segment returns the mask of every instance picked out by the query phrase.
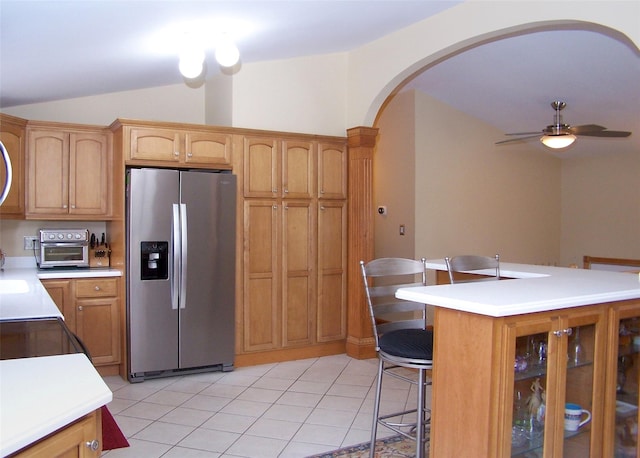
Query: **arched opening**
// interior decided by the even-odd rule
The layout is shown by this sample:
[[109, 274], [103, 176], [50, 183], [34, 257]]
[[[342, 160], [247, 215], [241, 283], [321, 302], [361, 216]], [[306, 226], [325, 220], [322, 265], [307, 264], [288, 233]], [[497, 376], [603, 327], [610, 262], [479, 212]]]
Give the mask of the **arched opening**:
[[[549, 155], [540, 160], [525, 146], [517, 146], [527, 154], [496, 155], [494, 143], [505, 132], [469, 116], [465, 118], [465, 130], [459, 130], [459, 111], [422, 94], [396, 106], [397, 114], [389, 118], [399, 133], [383, 145], [387, 134], [381, 120], [393, 101], [403, 97], [402, 90], [416, 75], [466, 51], [506, 39], [555, 30], [581, 30], [599, 33], [628, 47], [636, 60], [639, 54], [637, 45], [623, 33], [612, 28], [584, 21], [553, 20], [527, 23], [477, 35], [415, 59], [383, 84], [368, 107], [363, 125], [375, 128], [349, 129], [350, 151], [356, 153], [350, 159], [350, 188], [349, 293], [349, 335], [346, 352], [354, 356], [366, 355], [368, 333], [358, 324], [367, 321], [359, 304], [361, 287], [356, 266], [358, 260], [388, 254], [373, 244], [381, 232], [385, 231], [384, 241], [398, 255], [412, 257], [440, 257], [456, 251], [486, 251], [492, 254], [506, 243], [510, 247], [527, 247], [526, 255], [516, 250], [502, 255], [508, 262], [555, 263], [560, 257], [563, 236], [559, 223], [567, 204], [559, 200], [560, 184], [565, 177], [558, 158]], [[457, 181], [473, 175], [472, 185], [486, 178], [491, 188], [490, 194], [474, 188], [461, 197], [445, 200], [449, 187], [454, 185], [442, 171], [452, 165], [460, 164]], [[433, 134], [416, 126], [417, 106], [423, 120], [432, 121], [441, 138], [429, 155], [416, 155], [416, 143], [433, 144]], [[395, 191], [393, 196], [401, 205], [389, 204], [379, 190], [381, 170], [386, 176], [386, 187]], [[474, 161], [465, 161], [465, 153], [476, 150], [480, 142], [492, 153], [492, 159], [474, 157]], [[640, 172], [637, 154], [619, 167], [627, 175]], [[633, 208], [622, 211], [633, 220], [629, 227], [637, 227], [640, 222], [640, 204], [636, 199]], [[381, 147], [387, 147], [387, 163], [373, 165]], [[492, 164], [501, 166], [499, 178], [487, 176], [486, 169]], [[381, 217], [374, 213], [376, 205], [387, 205], [388, 215]], [[598, 165], [586, 160], [578, 167], [596, 170]], [[469, 229], [461, 234], [448, 231], [451, 225]], [[441, 153], [451, 150], [451, 144], [457, 144], [458, 156]], [[435, 175], [424, 177], [425, 161], [430, 161], [426, 166]], [[588, 182], [572, 195], [572, 199], [590, 186]], [[596, 192], [607, 184], [598, 182]], [[400, 225], [404, 226], [404, 235], [400, 235]], [[514, 167], [524, 174], [513, 173]], [[570, 180], [577, 181], [573, 173]]]

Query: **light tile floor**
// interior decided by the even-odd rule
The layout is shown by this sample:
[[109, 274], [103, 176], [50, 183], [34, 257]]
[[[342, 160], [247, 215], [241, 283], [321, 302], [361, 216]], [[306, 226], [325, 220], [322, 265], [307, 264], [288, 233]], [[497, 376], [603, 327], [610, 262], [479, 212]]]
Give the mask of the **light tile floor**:
[[[214, 372], [148, 380], [142, 383], [131, 384], [117, 376], [103, 378], [113, 392], [113, 401], [107, 406], [130, 443], [131, 447], [102, 452], [107, 458], [140, 457], [190, 458], [201, 457], [299, 458], [369, 441], [377, 364], [377, 359], [357, 360], [344, 355], [339, 355], [240, 368], [228, 373]], [[383, 389], [381, 411], [399, 411], [415, 404], [415, 392], [404, 383], [387, 376]], [[390, 431], [378, 427], [378, 438], [391, 435]]]

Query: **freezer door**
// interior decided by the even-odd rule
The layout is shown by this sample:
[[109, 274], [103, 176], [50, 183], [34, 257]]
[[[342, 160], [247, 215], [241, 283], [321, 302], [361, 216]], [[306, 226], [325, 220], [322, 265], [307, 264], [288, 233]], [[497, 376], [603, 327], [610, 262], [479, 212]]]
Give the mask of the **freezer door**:
[[[173, 265], [174, 253], [172, 227], [173, 223], [173, 204], [179, 203], [179, 173], [173, 170], [153, 169], [130, 169], [127, 199], [128, 270], [127, 277], [127, 301], [129, 356], [129, 374], [169, 370], [178, 368], [178, 308], [172, 306], [172, 284], [174, 280]], [[149, 263], [149, 242], [164, 242], [168, 248], [168, 274], [159, 279], [141, 279], [150, 277], [149, 272], [144, 273], [142, 262]], [[158, 256], [167, 256], [166, 251]]]
[[182, 246], [184, 263], [182, 272], [186, 281], [186, 301], [180, 301], [180, 369], [222, 364], [233, 365], [235, 338], [235, 270], [236, 176], [229, 174], [182, 171], [181, 176], [181, 201], [186, 211], [187, 242]]

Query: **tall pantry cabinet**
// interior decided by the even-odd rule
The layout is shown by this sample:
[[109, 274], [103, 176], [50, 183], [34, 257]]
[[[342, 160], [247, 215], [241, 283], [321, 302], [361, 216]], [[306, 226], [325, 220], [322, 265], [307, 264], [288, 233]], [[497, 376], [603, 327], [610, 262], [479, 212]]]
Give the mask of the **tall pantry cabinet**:
[[317, 355], [319, 351], [334, 352], [346, 337], [346, 142], [342, 139], [322, 139], [305, 136], [286, 138], [256, 135], [244, 135], [237, 139], [234, 148], [243, 152], [235, 156], [234, 169], [241, 179], [239, 193], [242, 197], [243, 243], [242, 298], [238, 312], [237, 347], [239, 364], [280, 360], [293, 356]]

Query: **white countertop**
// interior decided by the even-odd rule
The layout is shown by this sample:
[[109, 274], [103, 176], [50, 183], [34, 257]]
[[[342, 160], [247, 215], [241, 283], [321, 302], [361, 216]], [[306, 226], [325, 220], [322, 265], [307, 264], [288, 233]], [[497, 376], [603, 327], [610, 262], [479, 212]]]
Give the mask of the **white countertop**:
[[112, 401], [112, 393], [84, 354], [70, 354], [57, 356], [5, 360], [0, 362], [0, 456], [4, 457], [30, 444]]
[[121, 276], [122, 272], [116, 269], [89, 269], [41, 271], [35, 268], [9, 268], [5, 267], [4, 271], [0, 271], [0, 320], [32, 318], [62, 317], [61, 313], [41, 283], [40, 279], [108, 277]]
[[[5, 456], [22, 448], [110, 402], [113, 395], [84, 353], [55, 356], [15, 359], [0, 361], [0, 456]], [[68, 271], [55, 270], [42, 272], [33, 266], [27, 267], [6, 265], [4, 271], [0, 271], [0, 320], [62, 317], [61, 313], [41, 283], [40, 278], [84, 278], [122, 276], [121, 270], [113, 269], [88, 269]]]
[[[640, 298], [640, 279], [638, 273], [617, 272], [507, 263], [500, 262], [501, 276], [514, 279], [501, 281], [437, 285], [420, 287], [402, 288], [395, 294], [399, 298], [451, 309], [497, 317], [508, 316], [567, 308], [586, 305]], [[446, 270], [444, 260], [429, 260], [426, 265], [429, 269]]]

